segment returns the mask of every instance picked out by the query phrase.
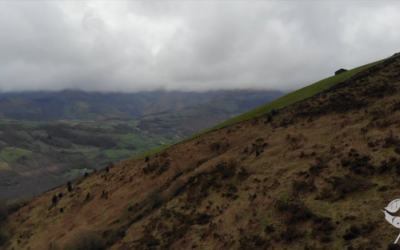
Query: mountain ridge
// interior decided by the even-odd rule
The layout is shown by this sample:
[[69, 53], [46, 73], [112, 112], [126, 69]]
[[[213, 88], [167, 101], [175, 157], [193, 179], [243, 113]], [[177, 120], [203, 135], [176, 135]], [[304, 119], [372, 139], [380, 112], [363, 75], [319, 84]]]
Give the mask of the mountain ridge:
[[[211, 106], [222, 95], [228, 95], [232, 102], [239, 100], [244, 97], [248, 99], [253, 98], [264, 103], [275, 99], [283, 95], [283, 92], [277, 91], [231, 90], [223, 91], [225, 90], [202, 92], [158, 91], [131, 93], [114, 93], [88, 92], [73, 90], [65, 90], [56, 92], [22, 92], [0, 93], [0, 114], [3, 119], [32, 120], [38, 121], [43, 120], [77, 119], [82, 120], [128, 119], [137, 119], [145, 116], [192, 107], [200, 108], [199, 103], [206, 103]], [[254, 108], [254, 105], [248, 105], [247, 110]], [[247, 109], [242, 104], [241, 109]]]

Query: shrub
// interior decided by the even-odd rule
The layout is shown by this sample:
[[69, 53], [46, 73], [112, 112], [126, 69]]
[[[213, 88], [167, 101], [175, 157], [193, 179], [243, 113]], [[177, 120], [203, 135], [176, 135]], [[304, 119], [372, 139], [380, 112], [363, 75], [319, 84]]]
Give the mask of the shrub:
[[271, 244], [270, 241], [257, 235], [254, 235], [250, 236], [242, 236], [239, 240], [240, 248], [243, 249], [267, 249], [269, 248]]
[[220, 175], [221, 179], [228, 179], [235, 176], [236, 174], [236, 170], [237, 164], [238, 163], [233, 160], [232, 160], [228, 162], [222, 161], [216, 164], [213, 172]]
[[304, 192], [313, 192], [317, 189], [315, 185], [314, 180], [304, 181], [306, 180], [298, 180], [300, 181], [294, 180], [292, 183], [292, 190], [294, 195], [297, 195]]
[[64, 250], [105, 250], [106, 248], [104, 243], [101, 237], [97, 234], [94, 232], [82, 232], [78, 234], [77, 234], [71, 239], [69, 243], [68, 243], [64, 246]]
[[324, 169], [328, 168], [328, 166], [324, 164], [318, 164], [310, 166], [309, 171], [310, 174], [314, 176], [319, 176], [319, 175]]
[[333, 195], [332, 189], [328, 187], [323, 187], [321, 190], [320, 194], [314, 199], [319, 200], [323, 200], [331, 198]]
[[52, 202], [54, 206], [57, 202], [58, 200], [58, 199], [57, 195], [54, 194], [52, 198]]
[[384, 185], [382, 186], [381, 186], [378, 188], [377, 189], [378, 192], [383, 192], [388, 190], [390, 188], [388, 186]]
[[239, 181], [245, 181], [250, 175], [250, 174], [245, 167], [241, 167], [239, 172], [237, 173], [237, 177]]
[[266, 122], [264, 123], [269, 123], [273, 121], [272, 116], [273, 115], [268, 114], [266, 117]]
[[218, 151], [220, 148], [220, 143], [216, 142], [212, 143], [209, 145], [210, 150], [214, 151]]
[[271, 224], [272, 225], [267, 225], [264, 230], [265, 233], [267, 234], [275, 232], [275, 229], [273, 225]]
[[295, 228], [286, 228], [286, 230], [281, 232], [280, 236], [282, 240], [283, 240], [288, 243], [289, 243], [299, 238], [302, 238], [304, 235], [304, 233], [299, 231]]
[[353, 225], [354, 226], [352, 226], [346, 230], [345, 234], [343, 235], [343, 239], [347, 241], [354, 239], [360, 236], [361, 235], [361, 231], [358, 227]]
[[146, 245], [148, 246], [146, 247], [152, 247], [159, 246], [160, 244], [160, 240], [156, 238], [152, 235], [146, 235], [140, 239], [140, 243]]
[[288, 218], [286, 219], [286, 223], [289, 224], [294, 224], [298, 222], [302, 222], [317, 218], [316, 217], [316, 216], [305, 204], [292, 202], [288, 202], [280, 200], [276, 200], [276, 207], [279, 212], [282, 212], [288, 214]]

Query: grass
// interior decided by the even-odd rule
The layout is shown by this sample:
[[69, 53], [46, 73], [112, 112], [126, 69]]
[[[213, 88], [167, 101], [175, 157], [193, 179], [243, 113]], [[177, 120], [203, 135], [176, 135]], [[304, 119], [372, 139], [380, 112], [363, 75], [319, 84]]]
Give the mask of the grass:
[[[341, 82], [351, 77], [360, 72], [378, 64], [386, 60], [387, 59], [383, 59], [378, 61], [361, 66], [335, 76], [332, 76], [300, 89], [290, 93], [274, 101], [268, 103], [248, 112], [228, 120], [217, 125], [209, 128], [200, 132], [194, 134], [184, 139], [183, 141], [195, 138], [201, 135], [211, 131], [220, 129], [236, 123], [237, 123], [267, 114], [273, 110], [278, 110], [286, 107], [290, 105], [308, 98]], [[133, 157], [132, 159], [137, 159], [142, 158], [147, 156], [161, 151], [173, 145], [174, 144], [170, 144], [156, 149]]]
[[16, 133], [24, 137], [25, 139], [30, 140], [32, 139], [31, 135], [29, 135], [29, 133], [25, 131], [16, 131]]
[[103, 151], [106, 155], [108, 159], [109, 158], [114, 159], [119, 157], [120, 152], [119, 152], [116, 150], [111, 149], [108, 149]]
[[6, 162], [0, 162], [0, 170], [12, 170], [8, 163]]
[[4, 161], [8, 163], [17, 161], [21, 156], [26, 156], [28, 160], [29, 159], [32, 159], [32, 153], [29, 151], [17, 148], [16, 148], [7, 147], [3, 149], [0, 154], [0, 158]]
[[71, 177], [76, 176], [82, 174], [83, 176], [86, 172], [89, 173], [93, 172], [93, 170], [89, 169], [71, 169], [71, 171], [67, 173], [66, 172], [66, 176]]

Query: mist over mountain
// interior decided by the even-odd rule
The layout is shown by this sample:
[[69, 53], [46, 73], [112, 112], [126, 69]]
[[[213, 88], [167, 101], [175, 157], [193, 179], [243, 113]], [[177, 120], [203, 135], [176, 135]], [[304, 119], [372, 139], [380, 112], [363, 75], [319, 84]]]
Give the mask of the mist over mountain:
[[[231, 115], [245, 112], [263, 104], [273, 100], [285, 94], [280, 91], [236, 90], [225, 90], [201, 92], [158, 91], [131, 93], [113, 93], [89, 92], [74, 90], [65, 90], [57, 92], [20, 92], [0, 93], [0, 118], [7, 119], [27, 120], [36, 121], [68, 119], [91, 120], [122, 119], [136, 119], [145, 116], [191, 108], [201, 109], [201, 105], [205, 105], [210, 108], [209, 112], [214, 112], [210, 109], [215, 108], [216, 112], [224, 109]], [[227, 106], [227, 102], [231, 103]]]

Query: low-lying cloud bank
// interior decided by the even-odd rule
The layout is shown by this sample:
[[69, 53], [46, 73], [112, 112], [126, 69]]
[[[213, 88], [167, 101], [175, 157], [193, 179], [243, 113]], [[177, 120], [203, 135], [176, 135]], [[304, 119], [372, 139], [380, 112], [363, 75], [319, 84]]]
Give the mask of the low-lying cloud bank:
[[325, 2], [311, 1], [257, 1], [253, 2], [221, 1], [152, 1], [148, 2], [130, 1], [105, 2], [79, 1], [28, 1], [6, 2], [2, 1], [0, 8], [0, 91], [60, 90], [69, 88], [90, 91], [118, 91], [131, 92], [160, 89], [170, 90], [203, 91], [215, 89], [253, 88], [288, 90], [304, 86], [331, 75], [340, 67], [351, 68], [389, 56], [400, 50], [398, 44], [400, 37], [398, 30], [400, 2], [344, 1]]

